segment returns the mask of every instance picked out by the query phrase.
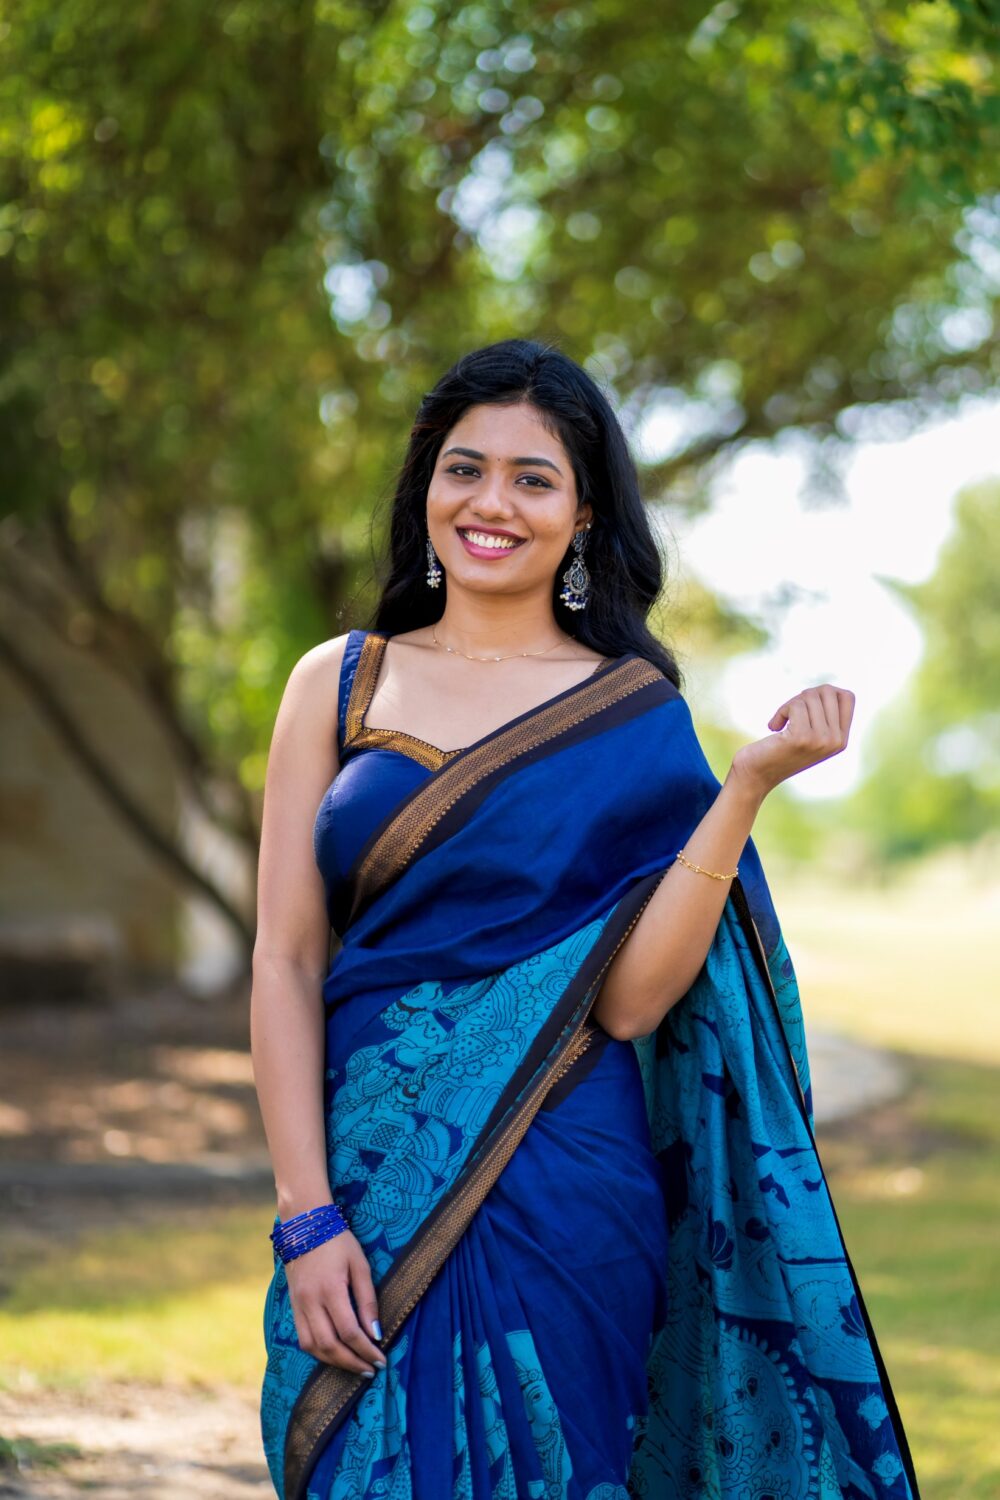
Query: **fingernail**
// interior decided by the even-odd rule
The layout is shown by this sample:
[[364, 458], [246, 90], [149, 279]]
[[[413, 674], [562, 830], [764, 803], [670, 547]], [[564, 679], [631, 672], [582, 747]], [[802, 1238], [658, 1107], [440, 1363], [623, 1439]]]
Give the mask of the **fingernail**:
[[371, 1324], [373, 1335], [376, 1340], [381, 1340], [383, 1336], [381, 1326], [378, 1319], [374, 1319]]
[[370, 1379], [374, 1378], [375, 1372], [371, 1370], [365, 1370], [361, 1372], [364, 1376], [366, 1378]]

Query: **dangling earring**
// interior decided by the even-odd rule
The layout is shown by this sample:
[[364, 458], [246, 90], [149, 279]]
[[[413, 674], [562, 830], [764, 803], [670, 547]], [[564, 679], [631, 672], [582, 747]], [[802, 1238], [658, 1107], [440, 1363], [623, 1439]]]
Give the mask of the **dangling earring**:
[[431, 588], [438, 588], [441, 580], [443, 571], [440, 565], [428, 534], [426, 546], [428, 565], [428, 571], [426, 575], [426, 583]]
[[572, 544], [576, 555], [562, 576], [565, 586], [559, 597], [569, 609], [576, 611], [584, 608], [588, 601], [591, 578], [582, 557], [591, 523], [587, 522], [585, 528], [574, 533]]

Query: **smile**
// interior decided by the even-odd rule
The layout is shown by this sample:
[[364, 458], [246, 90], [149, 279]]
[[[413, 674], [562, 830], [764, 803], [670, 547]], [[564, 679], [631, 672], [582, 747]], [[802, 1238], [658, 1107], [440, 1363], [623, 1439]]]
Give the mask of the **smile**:
[[467, 551], [476, 556], [488, 555], [493, 556], [513, 551], [527, 540], [477, 530], [470, 528], [456, 528]]

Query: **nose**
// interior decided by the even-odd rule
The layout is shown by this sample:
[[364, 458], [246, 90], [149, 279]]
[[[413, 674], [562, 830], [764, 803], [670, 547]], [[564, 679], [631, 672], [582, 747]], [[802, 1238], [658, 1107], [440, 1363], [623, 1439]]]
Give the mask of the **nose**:
[[507, 477], [501, 469], [490, 469], [485, 472], [478, 486], [472, 510], [483, 519], [511, 517], [514, 508], [510, 497]]

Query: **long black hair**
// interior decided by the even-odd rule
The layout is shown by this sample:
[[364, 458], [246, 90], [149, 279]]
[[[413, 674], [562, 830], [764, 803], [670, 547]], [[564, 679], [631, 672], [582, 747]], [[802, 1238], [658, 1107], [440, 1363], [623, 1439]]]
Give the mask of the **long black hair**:
[[580, 504], [589, 502], [593, 513], [584, 560], [592, 577], [585, 609], [570, 612], [559, 598], [563, 572], [574, 556], [570, 545], [553, 579], [553, 614], [567, 633], [603, 655], [617, 657], [630, 650], [655, 663], [676, 686], [682, 687], [682, 672], [673, 653], [650, 632], [645, 621], [661, 591], [665, 569], [641, 497], [637, 473], [622, 427], [604, 395], [585, 370], [551, 343], [512, 338], [465, 353], [420, 400], [391, 505], [388, 566], [370, 628], [395, 634], [438, 621], [443, 611], [447, 575], [436, 590], [427, 588], [426, 497], [442, 442], [469, 407], [481, 404], [509, 405], [524, 401], [535, 407], [548, 430], [558, 436], [571, 460]]

